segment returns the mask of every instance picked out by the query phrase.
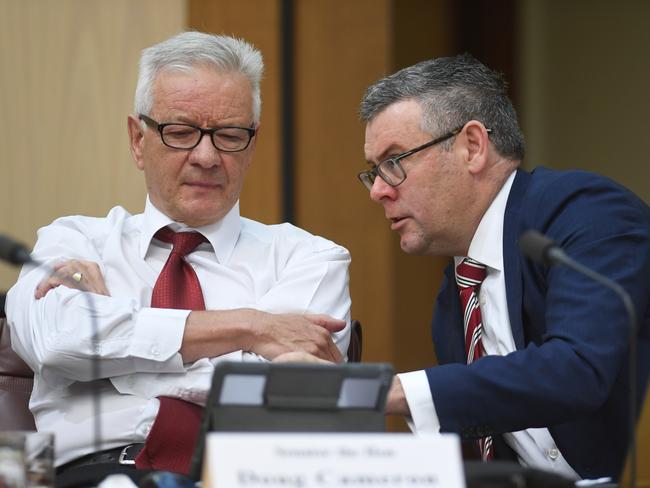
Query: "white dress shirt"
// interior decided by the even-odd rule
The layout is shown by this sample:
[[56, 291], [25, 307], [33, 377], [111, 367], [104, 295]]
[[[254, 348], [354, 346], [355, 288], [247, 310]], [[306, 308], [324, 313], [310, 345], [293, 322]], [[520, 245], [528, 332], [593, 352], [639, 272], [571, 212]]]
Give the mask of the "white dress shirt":
[[[51, 290], [40, 301], [34, 298], [35, 287], [49, 272], [46, 267], [23, 269], [17, 282], [8, 293], [6, 310], [14, 348], [36, 373], [30, 405], [38, 430], [55, 432], [57, 465], [93, 451], [93, 410], [88, 384], [93, 353], [101, 357], [101, 450], [145, 440], [159, 408], [158, 395], [168, 395], [204, 405], [209, 391], [214, 363], [224, 360], [265, 360], [253, 354], [237, 350], [216, 358], [205, 358], [184, 365], [179, 353], [188, 310], [150, 308], [152, 289], [172, 247], [152, 237], [158, 230], [169, 224], [173, 230], [187, 230], [181, 225], [173, 222], [147, 200], [144, 213], [132, 216], [122, 207], [114, 207], [105, 218], [75, 216], [62, 218], [39, 230], [33, 257], [49, 266], [72, 258], [98, 262], [111, 297], [93, 294], [91, 306], [80, 291], [63, 286]], [[349, 253], [342, 247], [288, 224], [266, 225], [240, 217], [238, 204], [218, 223], [196, 229], [209, 240], [185, 258], [198, 274], [207, 310], [250, 308], [273, 313], [324, 313], [350, 322], [350, 304], [348, 282]], [[344, 355], [350, 340], [348, 326], [332, 338]], [[93, 346], [90, 314], [95, 315], [99, 337], [97, 348]]]
[[[515, 177], [514, 171], [507, 180], [484, 215], [472, 239], [467, 256], [487, 266], [487, 275], [480, 288], [479, 297], [483, 328], [482, 343], [486, 354], [504, 356], [516, 350], [508, 313], [505, 280], [503, 269], [503, 230], [505, 210], [509, 193]], [[530, 428], [522, 431], [504, 434], [504, 440], [516, 453], [522, 465], [553, 471], [575, 479], [580, 478], [566, 461], [557, 447], [548, 429], [544, 428]], [[416, 433], [436, 433], [441, 430], [430, 388], [424, 371], [416, 371], [399, 375], [411, 414], [410, 426]], [[456, 267], [464, 257], [454, 257]]]

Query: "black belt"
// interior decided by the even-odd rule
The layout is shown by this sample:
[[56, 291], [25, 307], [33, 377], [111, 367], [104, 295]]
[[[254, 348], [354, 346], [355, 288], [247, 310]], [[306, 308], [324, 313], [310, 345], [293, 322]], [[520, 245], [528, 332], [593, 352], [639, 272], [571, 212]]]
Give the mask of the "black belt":
[[59, 474], [73, 468], [77, 468], [82, 466], [96, 464], [114, 464], [128, 466], [135, 468], [135, 459], [144, 446], [144, 443], [134, 443], [129, 445], [89, 454], [73, 460], [57, 468], [57, 474]]

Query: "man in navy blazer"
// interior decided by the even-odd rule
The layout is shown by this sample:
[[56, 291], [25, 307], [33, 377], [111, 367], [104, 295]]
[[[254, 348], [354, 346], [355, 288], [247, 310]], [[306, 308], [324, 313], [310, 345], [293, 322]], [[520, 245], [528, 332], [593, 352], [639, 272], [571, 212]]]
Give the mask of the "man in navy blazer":
[[[524, 155], [524, 140], [502, 78], [468, 55], [424, 61], [374, 83], [365, 93], [360, 114], [366, 125], [365, 154], [371, 168], [359, 175], [374, 201], [381, 204], [393, 230], [399, 233], [401, 248], [407, 253], [453, 256], [436, 303], [431, 329], [439, 365], [397, 376], [389, 393], [388, 412], [407, 415], [417, 431], [457, 432], [465, 439], [492, 438], [495, 457], [514, 455], [523, 464], [557, 472], [575, 479], [620, 475], [630, 437], [629, 420], [628, 320], [622, 302], [612, 291], [563, 266], [550, 267], [528, 261], [518, 250], [518, 239], [525, 230], [535, 229], [551, 238], [575, 260], [621, 284], [631, 295], [638, 316], [637, 403], [640, 407], [650, 368], [650, 214], [647, 205], [621, 186], [601, 176], [579, 171], [563, 172], [540, 168], [529, 173], [519, 168]], [[482, 319], [483, 357], [467, 365], [464, 324], [454, 268], [467, 256], [487, 267], [487, 277], [477, 289], [477, 301]]]

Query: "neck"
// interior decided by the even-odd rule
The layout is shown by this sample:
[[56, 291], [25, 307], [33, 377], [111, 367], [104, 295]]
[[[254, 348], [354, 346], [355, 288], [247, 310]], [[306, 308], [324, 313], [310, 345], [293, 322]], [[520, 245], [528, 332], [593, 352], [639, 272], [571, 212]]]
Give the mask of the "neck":
[[477, 186], [473, 195], [474, 207], [470, 223], [467, 227], [470, 231], [462, 239], [463, 244], [455, 256], [467, 256], [470, 244], [483, 217], [490, 206], [513, 171], [519, 166], [519, 162], [514, 161], [502, 158], [499, 158], [489, 165], [483, 173], [479, 175], [477, 182]]

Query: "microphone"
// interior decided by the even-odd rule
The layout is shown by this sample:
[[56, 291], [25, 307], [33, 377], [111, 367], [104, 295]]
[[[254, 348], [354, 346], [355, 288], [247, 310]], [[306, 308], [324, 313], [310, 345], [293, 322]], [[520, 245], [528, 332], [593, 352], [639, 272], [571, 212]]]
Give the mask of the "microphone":
[[31, 257], [27, 248], [22, 244], [7, 236], [0, 234], [0, 259], [8, 262], [14, 265], [22, 265], [31, 262]]
[[623, 303], [628, 317], [629, 371], [629, 418], [630, 442], [629, 447], [630, 469], [630, 486], [635, 488], [637, 471], [636, 464], [637, 460], [636, 431], [636, 380], [637, 340], [636, 335], [637, 325], [636, 310], [629, 294], [623, 287], [614, 281], [577, 262], [566, 254], [552, 239], [533, 229], [525, 231], [520, 237], [519, 242], [520, 249], [525, 256], [533, 261], [549, 266], [556, 265], [564, 265], [617, 293]]
[[[0, 259], [14, 265], [28, 265], [37, 267], [41, 266], [47, 269], [51, 273], [70, 283], [76, 288], [80, 287], [91, 314], [91, 324], [92, 340], [96, 350], [98, 338], [98, 329], [94, 303], [92, 296], [84, 286], [76, 282], [54, 270], [51, 266], [34, 259], [28, 249], [21, 243], [8, 236], [0, 234]], [[95, 452], [99, 452], [101, 448], [101, 424], [99, 417], [101, 411], [100, 404], [100, 385], [95, 381], [91, 387], [94, 420], [93, 425], [93, 443]], [[93, 351], [91, 369], [92, 377], [96, 380], [100, 379], [100, 363], [97, 353]], [[6, 294], [2, 296], [6, 299]]]

